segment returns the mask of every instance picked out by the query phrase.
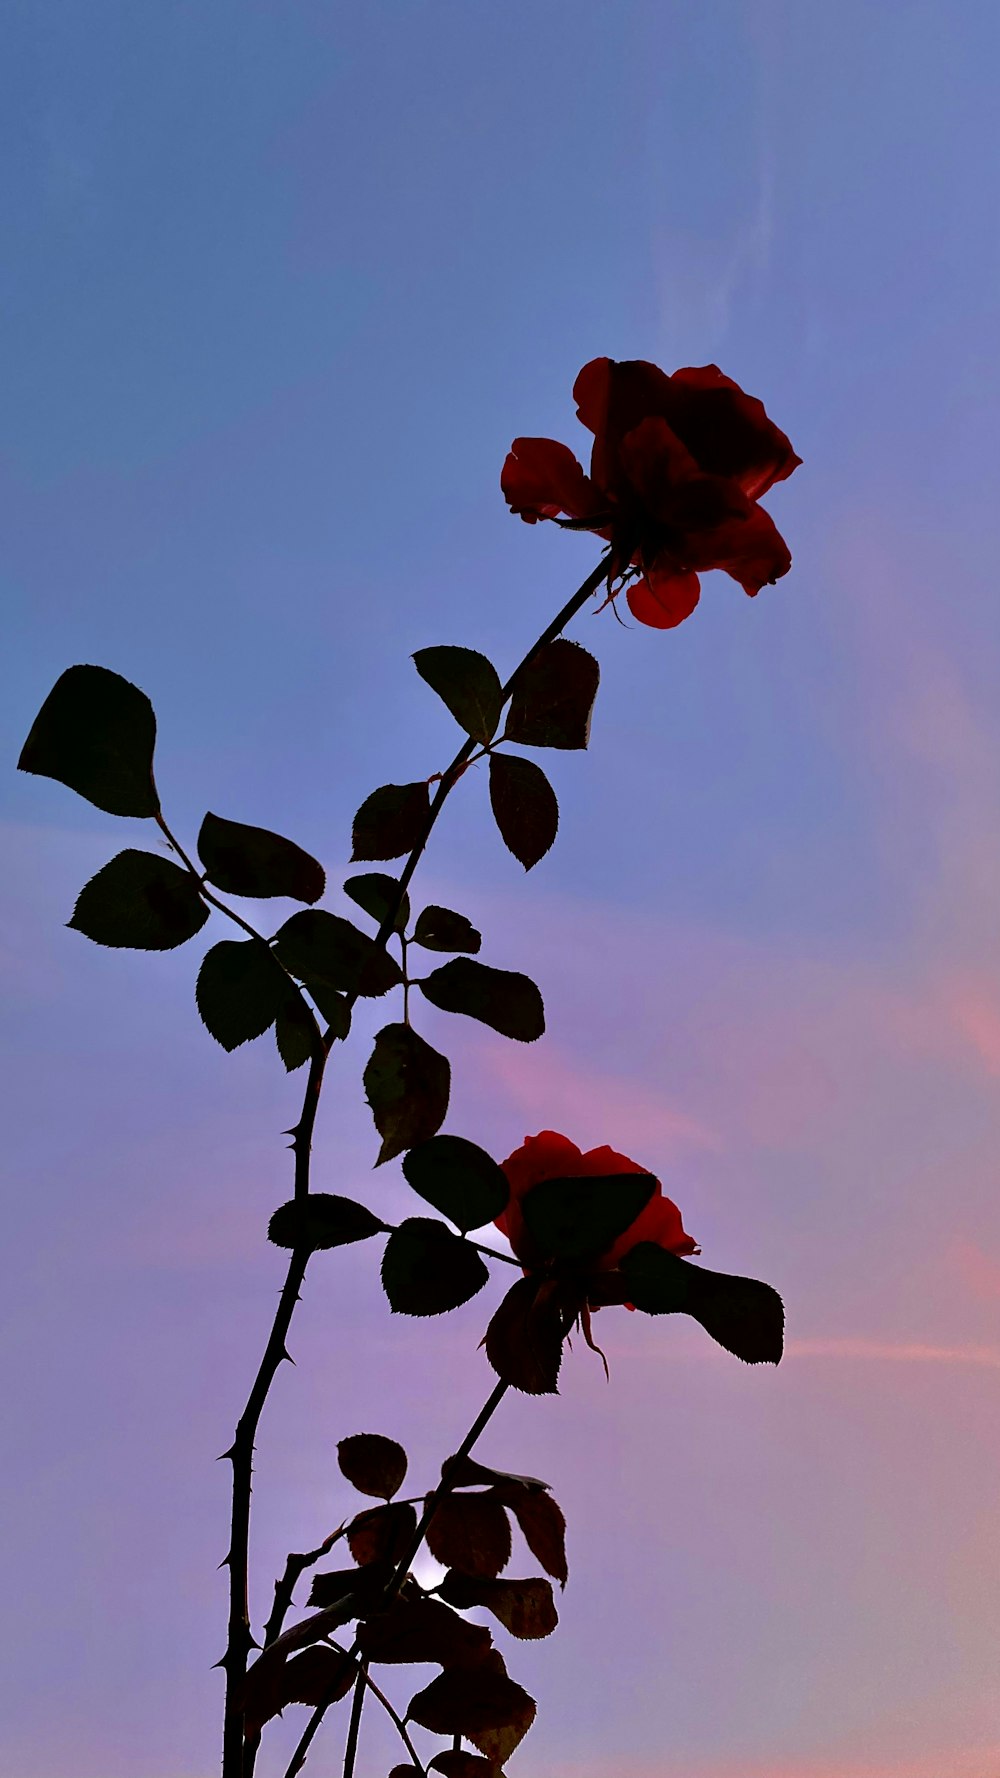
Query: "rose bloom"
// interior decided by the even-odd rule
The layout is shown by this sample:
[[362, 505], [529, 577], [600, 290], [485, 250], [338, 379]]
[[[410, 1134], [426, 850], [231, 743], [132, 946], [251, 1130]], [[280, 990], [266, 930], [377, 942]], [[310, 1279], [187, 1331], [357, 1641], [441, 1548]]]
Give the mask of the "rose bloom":
[[[496, 1220], [496, 1226], [505, 1234], [516, 1256], [528, 1269], [537, 1261], [520, 1207], [521, 1199], [535, 1186], [548, 1179], [610, 1176], [631, 1173], [646, 1174], [649, 1170], [605, 1145], [585, 1152], [565, 1136], [548, 1130], [528, 1138], [501, 1166], [510, 1186], [510, 1199], [504, 1212]], [[653, 1195], [635, 1220], [594, 1263], [594, 1271], [606, 1271], [616, 1268], [624, 1256], [637, 1244], [650, 1242], [677, 1256], [688, 1256], [700, 1251], [694, 1240], [685, 1232], [678, 1207], [665, 1196], [658, 1180]]]
[[568, 447], [549, 438], [516, 438], [502, 470], [501, 487], [512, 511], [531, 524], [542, 518], [599, 535], [612, 544], [607, 585], [614, 598], [613, 580], [626, 576], [628, 606], [638, 621], [655, 628], [672, 628], [692, 613], [700, 597], [700, 572], [718, 568], [730, 574], [751, 597], [789, 571], [790, 551], [758, 499], [775, 483], [788, 477], [801, 461], [784, 433], [768, 418], [763, 405], [713, 365], [680, 369], [669, 375], [650, 363], [597, 358], [583, 367], [573, 387], [579, 419], [594, 435], [589, 477]]

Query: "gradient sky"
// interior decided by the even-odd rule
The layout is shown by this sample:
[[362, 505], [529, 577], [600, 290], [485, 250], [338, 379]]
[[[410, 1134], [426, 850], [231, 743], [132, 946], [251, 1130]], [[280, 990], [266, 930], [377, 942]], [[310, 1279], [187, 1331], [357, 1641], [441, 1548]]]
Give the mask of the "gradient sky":
[[[503, 1155], [540, 1126], [623, 1149], [662, 1175], [711, 1266], [767, 1277], [787, 1300], [789, 1353], [779, 1370], [747, 1371], [688, 1324], [609, 1312], [599, 1331], [613, 1370], [575, 1351], [558, 1400], [512, 1402], [481, 1447], [488, 1460], [547, 1477], [569, 1514], [571, 1575], [556, 1639], [512, 1648], [511, 1667], [540, 1700], [539, 1722], [511, 1767], [523, 1778], [996, 1778], [1000, 1771], [1000, 711], [997, 133], [1000, 13], [992, 0], [562, 0], [123, 4], [9, 0], [0, 88], [4, 156], [0, 448], [8, 680], [0, 717], [9, 768], [50, 683], [72, 661], [100, 661], [144, 686], [160, 716], [159, 780], [170, 822], [190, 839], [205, 808], [288, 832], [343, 875], [351, 813], [374, 784], [439, 769], [453, 750], [454, 726], [408, 662], [414, 647], [446, 641], [482, 648], [506, 669], [594, 562], [593, 542], [511, 520], [497, 478], [511, 436], [541, 432], [584, 447], [569, 395], [576, 370], [594, 354], [720, 365], [765, 400], [806, 463], [768, 502], [796, 557], [791, 575], [753, 602], [715, 575], [693, 620], [667, 636], [584, 615], [573, 632], [600, 656], [603, 676], [590, 753], [547, 760], [563, 806], [559, 844], [527, 881], [492, 832], [482, 782], [466, 781], [435, 837], [422, 886], [483, 926], [485, 960], [534, 973], [547, 996], [548, 1036], [531, 1050], [428, 1013], [422, 1027], [456, 1059], [451, 1125]], [[9, 1778], [205, 1778], [217, 1769], [227, 1472], [217, 1465], [254, 1366], [283, 1264], [261, 1237], [290, 1177], [281, 1138], [300, 1096], [266, 1041], [226, 1057], [199, 1027], [190, 992], [201, 942], [163, 957], [101, 951], [64, 927], [80, 884], [113, 850], [151, 837], [11, 768], [0, 777], [7, 1200], [3, 1326], [5, 1656], [0, 1668], [0, 1773]], [[440, 1323], [389, 1319], [372, 1246], [318, 1260], [263, 1432], [254, 1539], [257, 1620], [287, 1550], [315, 1543], [347, 1510], [332, 1459], [336, 1437], [365, 1427], [402, 1437], [427, 1481], [487, 1393], [482, 1298]], [[375, 1144], [358, 1083], [377, 1009], [337, 1061], [320, 1125], [315, 1182], [397, 1213], [407, 1200], [396, 1165], [371, 1175]], [[396, 1750], [366, 1714], [360, 1774], [383, 1774]], [[261, 1774], [274, 1778], [303, 1713], [292, 1709]], [[333, 1736], [309, 1768], [337, 1770]]]

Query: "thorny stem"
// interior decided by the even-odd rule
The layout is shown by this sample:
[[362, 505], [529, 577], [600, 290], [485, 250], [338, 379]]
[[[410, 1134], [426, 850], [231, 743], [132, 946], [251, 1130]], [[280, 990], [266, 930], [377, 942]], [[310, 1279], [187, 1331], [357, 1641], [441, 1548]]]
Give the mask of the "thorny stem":
[[[285, 1343], [310, 1253], [293, 1251], [265, 1352], [227, 1455], [234, 1465], [230, 1548], [225, 1561], [230, 1573], [229, 1633], [226, 1653], [220, 1664], [227, 1673], [222, 1778], [249, 1778], [254, 1759], [245, 1771], [243, 1689], [252, 1639], [248, 1608], [249, 1535], [253, 1448], [260, 1417], [278, 1366], [287, 1356]], [[478, 745], [471, 737], [462, 745], [432, 796], [422, 833], [410, 853], [399, 878], [394, 904], [387, 908], [374, 943], [383, 949], [393, 931], [402, 901], [446, 799]], [[292, 1132], [295, 1158], [294, 1197], [308, 1195], [312, 1140], [326, 1060], [334, 1038], [329, 1028], [314, 1046], [300, 1119]], [[503, 687], [503, 698], [509, 697], [518, 674], [559, 634], [608, 577], [610, 563], [607, 553], [531, 646]], [[250, 925], [208, 892], [193, 863], [157, 813], [160, 829], [199, 884], [201, 895], [254, 938], [261, 938]], [[416, 1544], [397, 1575], [396, 1592], [421, 1542], [435, 1504], [449, 1488], [442, 1482], [420, 1524]], [[465, 1454], [498, 1404], [507, 1385], [499, 1385], [461, 1454]], [[323, 1710], [319, 1707], [303, 1738], [306, 1748], [320, 1722]], [[347, 996], [352, 1008], [357, 992]]]

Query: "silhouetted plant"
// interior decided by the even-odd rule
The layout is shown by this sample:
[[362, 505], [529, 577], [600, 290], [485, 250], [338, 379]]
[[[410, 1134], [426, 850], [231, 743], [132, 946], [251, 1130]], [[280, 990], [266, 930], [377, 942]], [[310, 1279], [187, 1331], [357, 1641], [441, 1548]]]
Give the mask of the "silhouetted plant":
[[[159, 951], [190, 941], [216, 910], [240, 931], [208, 949], [196, 978], [195, 1000], [206, 1029], [228, 1051], [271, 1031], [286, 1070], [307, 1069], [302, 1108], [292, 1132], [293, 1194], [271, 1217], [267, 1236], [290, 1257], [261, 1361], [227, 1453], [233, 1470], [222, 1778], [250, 1778], [265, 1724], [294, 1702], [312, 1710], [284, 1778], [296, 1775], [329, 1708], [350, 1696], [343, 1773], [353, 1774], [363, 1705], [370, 1695], [395, 1723], [407, 1757], [390, 1777], [498, 1778], [535, 1717], [535, 1703], [509, 1674], [490, 1628], [464, 1614], [484, 1611], [513, 1639], [545, 1638], [558, 1624], [553, 1583], [566, 1584], [565, 1520], [545, 1482], [481, 1465], [471, 1451], [508, 1390], [554, 1394], [568, 1335], [578, 1326], [593, 1349], [592, 1313], [615, 1303], [652, 1315], [685, 1313], [746, 1363], [777, 1362], [782, 1352], [782, 1303], [770, 1286], [691, 1265], [697, 1248], [654, 1174], [607, 1146], [586, 1152], [551, 1130], [529, 1138], [501, 1165], [469, 1138], [441, 1131], [448, 1109], [452, 1066], [414, 1026], [419, 993], [436, 1008], [480, 1021], [513, 1041], [536, 1042], [546, 1029], [542, 993], [527, 976], [481, 961], [482, 936], [462, 913], [434, 905], [412, 912], [409, 887], [442, 807], [472, 762], [488, 759], [490, 804], [503, 842], [528, 871], [549, 851], [558, 830], [557, 799], [540, 765], [509, 747], [584, 749], [600, 675], [596, 659], [561, 632], [601, 588], [650, 627], [672, 628], [695, 609], [701, 571], [723, 567], [752, 595], [788, 570], [791, 556], [758, 498], [800, 461], [760, 405], [713, 366], [667, 374], [646, 363], [594, 360], [576, 382], [579, 417], [595, 435], [589, 477], [566, 446], [544, 439], [515, 440], [501, 482], [514, 513], [596, 533], [607, 544], [601, 560], [505, 680], [481, 653], [459, 646], [425, 647], [413, 657], [419, 674], [450, 710], [464, 736], [450, 765], [427, 779], [375, 788], [353, 820], [351, 862], [368, 865], [404, 860], [397, 874], [367, 868], [342, 885], [370, 927], [316, 905], [326, 892], [324, 868], [289, 838], [206, 813], [192, 857], [165, 821], [154, 779], [155, 717], [147, 695], [108, 668], [78, 664], [63, 673], [41, 708], [20, 756], [21, 769], [60, 780], [107, 813], [153, 820], [172, 855], [126, 848], [83, 887], [69, 924], [99, 944]], [[493, 1261], [520, 1273], [489, 1319], [482, 1344], [497, 1381], [435, 1485], [401, 1500], [409, 1459], [395, 1440], [368, 1432], [341, 1438], [337, 1457], [344, 1480], [369, 1501], [308, 1552], [290, 1554], [257, 1642], [247, 1608], [252, 1457], [262, 1411], [281, 1361], [312, 1254], [382, 1240], [381, 1278], [391, 1310], [417, 1318], [447, 1313], [485, 1288]], [[310, 1153], [324, 1073], [335, 1044], [347, 1042], [355, 1002], [400, 991], [400, 1014], [380, 1029], [362, 1075], [384, 1165], [401, 1155], [404, 1178], [429, 1210], [392, 1226], [354, 1199], [311, 1190]], [[432, 1663], [442, 1671], [399, 1712], [369, 1669]], [[256, 929], [220, 896], [303, 903], [273, 931]], [[512, 1520], [543, 1574], [511, 1578]], [[422, 1588], [411, 1567], [422, 1544], [447, 1571], [437, 1587]], [[285, 1628], [298, 1581], [313, 1569], [307, 1613]], [[449, 1741], [443, 1749], [419, 1752], [411, 1728]], [[473, 1238], [493, 1223], [512, 1251]], [[341, 1544], [341, 1567], [316, 1569]]]

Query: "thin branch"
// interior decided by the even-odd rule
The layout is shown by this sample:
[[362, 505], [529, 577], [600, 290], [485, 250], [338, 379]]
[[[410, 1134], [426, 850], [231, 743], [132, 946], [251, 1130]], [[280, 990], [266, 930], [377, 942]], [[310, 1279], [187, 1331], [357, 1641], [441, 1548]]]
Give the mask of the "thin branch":
[[396, 1597], [419, 1550], [431, 1520], [440, 1502], [453, 1491], [452, 1475], [469, 1454], [511, 1386], [501, 1379], [495, 1387], [457, 1450], [445, 1464], [440, 1483], [426, 1498], [425, 1507], [409, 1546], [399, 1563], [386, 1589], [385, 1600], [387, 1606]]
[[275, 1582], [273, 1607], [264, 1629], [263, 1647], [267, 1648], [281, 1633], [286, 1615], [292, 1603], [294, 1589], [303, 1572], [328, 1553], [337, 1541], [345, 1535], [347, 1528], [346, 1524], [330, 1534], [316, 1549], [309, 1552], [288, 1554], [285, 1569], [281, 1578]]
[[366, 1694], [367, 1660], [362, 1660], [359, 1665], [358, 1674], [355, 1686], [345, 1751], [343, 1770], [343, 1778], [353, 1778], [358, 1744], [361, 1718]]
[[[366, 1668], [361, 1671], [365, 1684], [385, 1710], [393, 1722], [420, 1778], [427, 1778], [426, 1772], [408, 1732], [405, 1721], [399, 1714], [387, 1696], [370, 1676]], [[330, 1638], [324, 1639], [334, 1651], [347, 1656], [347, 1651]]]

